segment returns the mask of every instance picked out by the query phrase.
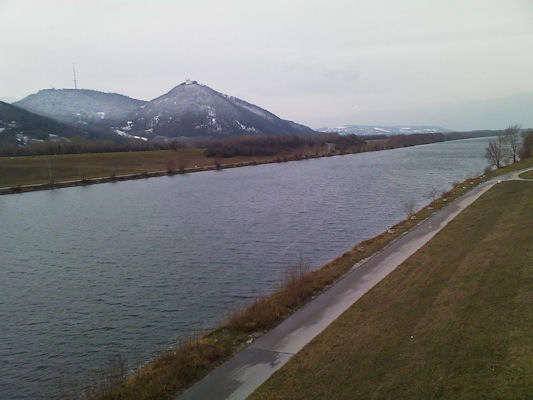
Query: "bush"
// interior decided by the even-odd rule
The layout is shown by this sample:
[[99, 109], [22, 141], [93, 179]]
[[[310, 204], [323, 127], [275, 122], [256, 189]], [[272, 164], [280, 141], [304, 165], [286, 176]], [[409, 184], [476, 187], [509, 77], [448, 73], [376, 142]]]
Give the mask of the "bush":
[[533, 130], [530, 130], [523, 133], [523, 141], [522, 146], [519, 152], [519, 155], [521, 159], [529, 158], [532, 156], [533, 150]]

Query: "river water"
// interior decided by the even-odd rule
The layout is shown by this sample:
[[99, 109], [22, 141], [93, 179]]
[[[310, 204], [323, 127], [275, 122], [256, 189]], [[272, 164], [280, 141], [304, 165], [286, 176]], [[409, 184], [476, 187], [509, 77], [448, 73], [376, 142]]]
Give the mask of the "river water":
[[129, 360], [136, 358], [144, 360], [157, 350], [171, 346], [180, 336], [194, 333], [217, 325], [230, 310], [276, 289], [286, 269], [300, 257], [314, 268], [339, 255], [360, 241], [378, 234], [405, 217], [405, 203], [415, 199], [418, 208], [425, 204], [432, 189], [448, 190], [452, 183], [481, 173], [487, 164], [484, 156], [488, 137], [391, 150], [302, 161], [45, 191], [0, 197], [0, 399], [57, 397], [63, 388], [78, 385], [112, 356], [120, 354]]

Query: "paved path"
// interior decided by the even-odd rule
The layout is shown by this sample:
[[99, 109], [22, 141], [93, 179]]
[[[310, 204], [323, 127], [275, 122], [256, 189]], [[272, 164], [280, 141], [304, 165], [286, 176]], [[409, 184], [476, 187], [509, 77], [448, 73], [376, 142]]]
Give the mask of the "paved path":
[[425, 220], [367, 260], [354, 266], [339, 282], [297, 311], [275, 328], [262, 336], [231, 359], [179, 396], [176, 400], [244, 399], [249, 395], [300, 350], [356, 301], [432, 238], [439, 231], [462, 211], [498, 182], [505, 180], [522, 180], [517, 176], [527, 170], [520, 170], [481, 184]]
[[529, 168], [513, 172], [505, 175], [505, 180], [516, 180], [533, 181], [533, 179], [531, 178], [521, 178], [519, 175], [523, 174], [524, 172], [533, 171], [533, 167], [531, 168]]

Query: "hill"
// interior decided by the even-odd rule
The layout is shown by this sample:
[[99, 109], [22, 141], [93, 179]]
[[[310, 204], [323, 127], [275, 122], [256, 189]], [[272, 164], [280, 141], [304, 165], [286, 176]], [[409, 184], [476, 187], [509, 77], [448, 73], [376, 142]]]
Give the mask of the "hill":
[[97, 129], [106, 129], [127, 119], [128, 115], [146, 102], [115, 93], [108, 93], [85, 89], [45, 89], [14, 103], [14, 105], [40, 115], [55, 119], [66, 124]]
[[0, 140], [3, 144], [7, 142], [19, 145], [24, 145], [32, 142], [46, 140], [59, 140], [79, 136], [97, 138], [103, 136], [77, 127], [70, 126], [50, 118], [35, 114], [13, 105], [6, 103], [0, 101]]
[[204, 85], [189, 80], [177, 86], [167, 93], [148, 102], [113, 93], [107, 93], [85, 89], [44, 89], [12, 104], [39, 115], [55, 119], [64, 123], [97, 131], [109, 133], [127, 138], [143, 138], [165, 140], [170, 138], [221, 137], [239, 135], [294, 135], [314, 133], [312, 129], [292, 121], [284, 120], [264, 109], [240, 99], [220, 93]]
[[259, 134], [272, 135], [295, 135], [314, 132], [312, 129], [294, 122], [281, 119], [270, 112], [257, 106], [237, 98], [220, 93], [204, 85], [199, 84], [195, 81], [187, 81], [175, 87], [167, 93], [153, 100], [142, 106], [130, 115], [127, 128], [139, 136], [156, 137], [188, 137], [211, 136], [220, 137], [234, 135], [255, 135]]

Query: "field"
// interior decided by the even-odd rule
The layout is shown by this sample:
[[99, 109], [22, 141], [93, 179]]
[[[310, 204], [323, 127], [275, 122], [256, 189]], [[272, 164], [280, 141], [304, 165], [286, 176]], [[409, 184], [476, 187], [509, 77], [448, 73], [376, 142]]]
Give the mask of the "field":
[[533, 183], [512, 181], [498, 184], [455, 219], [425, 246], [356, 303], [254, 393], [250, 399], [376, 399], [390, 398], [413, 399], [441, 398], [468, 399], [490, 398], [505, 399], [527, 399], [533, 392], [533, 270]]
[[[130, 174], [140, 174], [149, 172], [185, 169], [211, 166], [215, 165], [215, 159], [204, 157], [202, 149], [189, 149], [181, 151], [168, 150], [150, 151], [80, 154], [45, 156], [0, 157], [0, 187], [6, 187], [32, 184], [49, 183], [51, 179], [56, 182], [115, 176]], [[222, 164], [232, 164], [246, 162], [265, 162], [273, 157], [235, 157], [220, 160]]]

